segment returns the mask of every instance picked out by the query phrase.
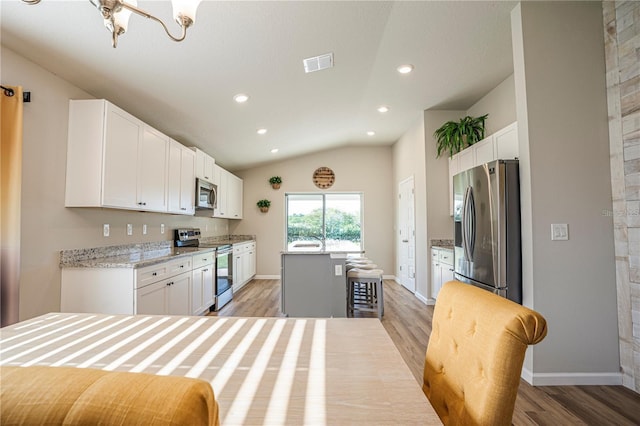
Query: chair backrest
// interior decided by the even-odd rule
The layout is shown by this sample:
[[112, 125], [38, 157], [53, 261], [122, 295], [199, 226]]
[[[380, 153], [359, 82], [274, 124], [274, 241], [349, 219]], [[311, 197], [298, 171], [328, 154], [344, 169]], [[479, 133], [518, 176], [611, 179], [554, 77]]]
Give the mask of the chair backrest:
[[524, 357], [527, 346], [540, 342], [547, 334], [546, 321], [539, 313], [477, 287], [456, 281], [450, 281], [443, 286], [438, 295], [433, 317], [432, 328], [425, 359], [423, 390], [442, 421], [446, 425], [489, 425], [494, 426], [511, 424]]

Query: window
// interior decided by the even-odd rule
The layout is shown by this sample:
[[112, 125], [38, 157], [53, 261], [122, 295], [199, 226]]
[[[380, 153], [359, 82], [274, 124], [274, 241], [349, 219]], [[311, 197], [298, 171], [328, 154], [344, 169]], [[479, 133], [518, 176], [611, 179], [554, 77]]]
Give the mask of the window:
[[309, 194], [286, 194], [287, 249], [291, 251], [318, 250], [325, 249], [329, 251], [362, 251], [362, 193], [337, 193], [323, 194], [311, 193]]

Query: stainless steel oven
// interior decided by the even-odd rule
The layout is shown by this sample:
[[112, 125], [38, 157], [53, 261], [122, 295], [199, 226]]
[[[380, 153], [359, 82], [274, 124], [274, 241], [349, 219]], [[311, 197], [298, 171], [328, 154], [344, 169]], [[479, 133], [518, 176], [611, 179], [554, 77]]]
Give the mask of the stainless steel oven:
[[233, 250], [232, 245], [224, 245], [216, 247], [216, 286], [215, 290], [216, 296], [215, 310], [217, 311], [232, 300], [233, 294]]

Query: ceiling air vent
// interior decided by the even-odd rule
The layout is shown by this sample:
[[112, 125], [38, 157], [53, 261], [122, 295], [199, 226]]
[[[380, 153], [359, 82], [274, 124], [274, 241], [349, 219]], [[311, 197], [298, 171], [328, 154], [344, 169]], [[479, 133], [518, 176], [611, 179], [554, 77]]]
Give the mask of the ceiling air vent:
[[333, 53], [330, 53], [318, 56], [304, 59], [303, 61], [304, 65], [305, 73], [309, 73], [322, 70], [333, 67]]

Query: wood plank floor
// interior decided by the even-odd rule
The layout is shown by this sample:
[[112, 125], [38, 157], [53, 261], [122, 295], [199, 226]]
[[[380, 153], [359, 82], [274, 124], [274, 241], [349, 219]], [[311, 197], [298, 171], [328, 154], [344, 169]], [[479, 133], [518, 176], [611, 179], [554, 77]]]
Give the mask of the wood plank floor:
[[[521, 379], [513, 420], [513, 425], [640, 425], [640, 395], [622, 386], [567, 386], [533, 387]], [[381, 322], [394, 342], [418, 382], [421, 383], [424, 357], [430, 332], [433, 307], [424, 305], [408, 291], [392, 280], [385, 280], [385, 314]], [[219, 312], [210, 314], [220, 316], [269, 317], [283, 316], [280, 311], [280, 280], [253, 280], [234, 295], [234, 299]]]

